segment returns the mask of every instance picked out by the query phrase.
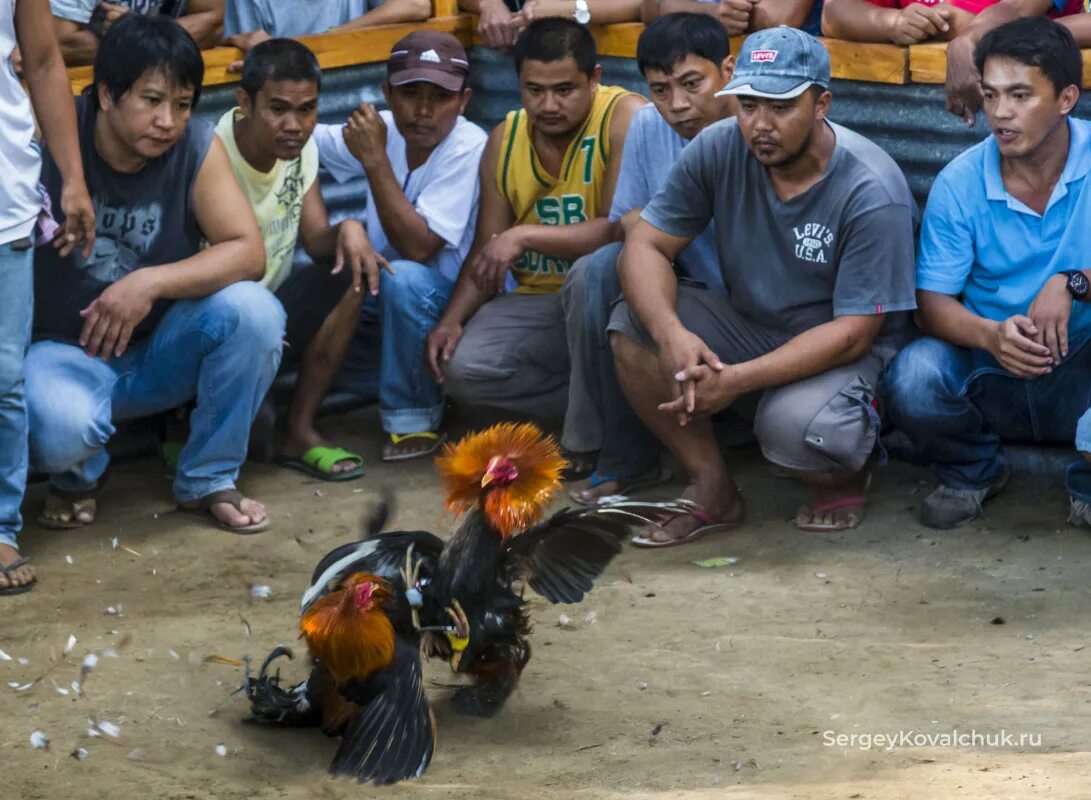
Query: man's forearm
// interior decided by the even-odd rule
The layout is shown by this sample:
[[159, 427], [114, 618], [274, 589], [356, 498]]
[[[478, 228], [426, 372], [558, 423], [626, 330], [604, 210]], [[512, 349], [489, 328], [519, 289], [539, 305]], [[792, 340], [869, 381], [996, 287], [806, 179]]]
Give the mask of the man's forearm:
[[157, 297], [163, 299], [179, 299], [204, 297], [241, 280], [259, 280], [264, 273], [264, 253], [260, 240], [234, 239], [217, 243], [184, 260], [165, 265], [147, 268], [154, 276]]
[[41, 63], [24, 63], [24, 74], [35, 114], [48, 145], [50, 153], [65, 183], [75, 180], [84, 183], [84, 174], [78, 141], [74, 101], [70, 101], [71, 89], [64, 63], [59, 50], [54, 50], [53, 55]]
[[223, 14], [215, 11], [205, 11], [180, 17], [177, 21], [181, 26], [187, 30], [202, 50], [216, 47], [223, 38]]
[[363, 165], [383, 232], [395, 251], [403, 258], [421, 263], [431, 258], [442, 245], [442, 241], [428, 226], [427, 222], [416, 210], [405, 195], [384, 152], [373, 161]]
[[897, 18], [898, 10], [879, 7], [864, 0], [832, 0], [823, 7], [822, 26], [823, 34], [830, 37], [863, 42], [885, 42], [890, 40], [893, 20]]
[[661, 0], [659, 7], [659, 15], [663, 16], [668, 14], [677, 12], [698, 13], [714, 16], [718, 16], [719, 3], [713, 2], [701, 2], [698, 0]]
[[845, 316], [817, 326], [798, 335], [774, 350], [758, 358], [732, 365], [733, 381], [740, 389], [741, 394], [787, 385], [856, 361], [868, 352], [882, 324], [882, 316], [870, 317]]
[[997, 331], [998, 323], [975, 314], [969, 310], [955, 297], [934, 292], [920, 290], [917, 294], [918, 304], [917, 319], [918, 325], [924, 333], [960, 346], [990, 350], [990, 344]]
[[536, 252], [556, 258], [572, 260], [582, 257], [615, 240], [615, 226], [606, 217], [600, 217], [589, 221], [570, 225], [527, 225], [519, 226], [519, 238], [524, 250]]
[[99, 45], [99, 39], [88, 30], [84, 29], [59, 37], [59, 46], [63, 59], [63, 63], [68, 66], [81, 66], [93, 64]]
[[624, 298], [656, 342], [660, 342], [682, 324], [677, 315], [677, 279], [670, 262], [655, 246], [643, 241], [627, 241], [619, 255], [618, 272]]
[[454, 321], [461, 325], [466, 323], [489, 298], [489, 294], [478, 289], [471, 277], [470, 272], [467, 266], [475, 252], [471, 251], [464, 264], [441, 321]]
[[[592, 24], [608, 24], [640, 20], [641, 0], [588, 0]], [[572, 17], [575, 11], [575, 0], [538, 0], [533, 11], [535, 18], [554, 17]]]
[[359, 17], [332, 29], [332, 32], [347, 32], [385, 24], [392, 24], [422, 21], [430, 17], [432, 9], [430, 0], [387, 0], [382, 4]]
[[1091, 14], [1082, 13], [1062, 17], [1056, 20], [1060, 24], [1069, 29], [1077, 44], [1082, 47], [1087, 47], [1091, 46]]

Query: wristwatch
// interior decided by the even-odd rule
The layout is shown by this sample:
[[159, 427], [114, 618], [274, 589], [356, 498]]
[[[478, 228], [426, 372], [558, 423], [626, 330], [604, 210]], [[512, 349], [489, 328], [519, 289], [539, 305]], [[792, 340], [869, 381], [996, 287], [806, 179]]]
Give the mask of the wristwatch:
[[591, 16], [587, 0], [575, 0], [575, 9], [573, 15], [573, 17], [577, 23], [585, 25], [589, 23], [591, 19]]
[[1067, 279], [1066, 288], [1075, 300], [1080, 301], [1086, 300], [1091, 284], [1083, 271], [1077, 270], [1069, 270], [1063, 271], [1059, 274], [1065, 275]]

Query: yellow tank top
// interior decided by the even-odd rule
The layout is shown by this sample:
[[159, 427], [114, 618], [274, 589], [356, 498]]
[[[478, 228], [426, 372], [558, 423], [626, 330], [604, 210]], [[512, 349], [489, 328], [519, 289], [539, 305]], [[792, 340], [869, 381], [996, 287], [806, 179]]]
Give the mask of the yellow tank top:
[[[599, 216], [601, 195], [610, 153], [609, 130], [613, 111], [620, 99], [632, 93], [620, 87], [599, 86], [589, 115], [570, 145], [562, 161], [561, 174], [557, 177], [550, 176], [541, 165], [533, 146], [529, 121], [525, 112], [521, 109], [508, 113], [504, 125], [503, 142], [497, 175], [498, 189], [511, 203], [517, 224], [563, 225], [583, 222]], [[513, 267], [513, 275], [518, 283], [517, 293], [542, 294], [559, 291], [572, 262], [528, 250]]]

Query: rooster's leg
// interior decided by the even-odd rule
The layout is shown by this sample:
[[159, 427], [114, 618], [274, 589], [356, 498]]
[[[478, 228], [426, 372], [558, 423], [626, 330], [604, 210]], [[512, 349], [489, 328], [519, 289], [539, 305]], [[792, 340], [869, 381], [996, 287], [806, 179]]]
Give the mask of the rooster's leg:
[[472, 685], [458, 689], [452, 697], [452, 703], [461, 714], [482, 717], [491, 717], [498, 713], [517, 685], [521, 673], [530, 657], [530, 643], [520, 637], [507, 644], [495, 645], [467, 671], [476, 679]]
[[271, 677], [268, 673], [269, 667], [274, 660], [282, 656], [293, 657], [292, 650], [283, 646], [277, 646], [264, 661], [256, 679], [251, 678], [248, 667], [243, 689], [251, 704], [252, 720], [288, 726], [305, 726], [318, 724], [318, 714], [312, 709], [307, 680], [287, 690], [281, 689], [279, 672]]

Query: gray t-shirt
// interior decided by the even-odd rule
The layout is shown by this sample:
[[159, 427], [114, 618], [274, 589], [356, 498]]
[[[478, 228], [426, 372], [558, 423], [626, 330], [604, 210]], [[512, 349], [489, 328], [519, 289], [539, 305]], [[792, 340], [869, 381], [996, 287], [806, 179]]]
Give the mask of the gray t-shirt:
[[[658, 195], [645, 207], [641, 217], [659, 229], [677, 237], [694, 238], [714, 220], [718, 260], [732, 305], [755, 321], [794, 335], [844, 315], [865, 315], [907, 311], [915, 308], [914, 223], [917, 208], [901, 170], [889, 155], [864, 137], [830, 122], [837, 141], [823, 179], [801, 194], [785, 202], [777, 196], [765, 167], [751, 154], [734, 118], [709, 126], [684, 149]], [[879, 341], [894, 345], [908, 331], [908, 314], [895, 314], [885, 325]]]
[[359, 17], [382, 4], [382, 0], [225, 0], [224, 37], [260, 29], [264, 30], [274, 37], [288, 37], [322, 33]]

